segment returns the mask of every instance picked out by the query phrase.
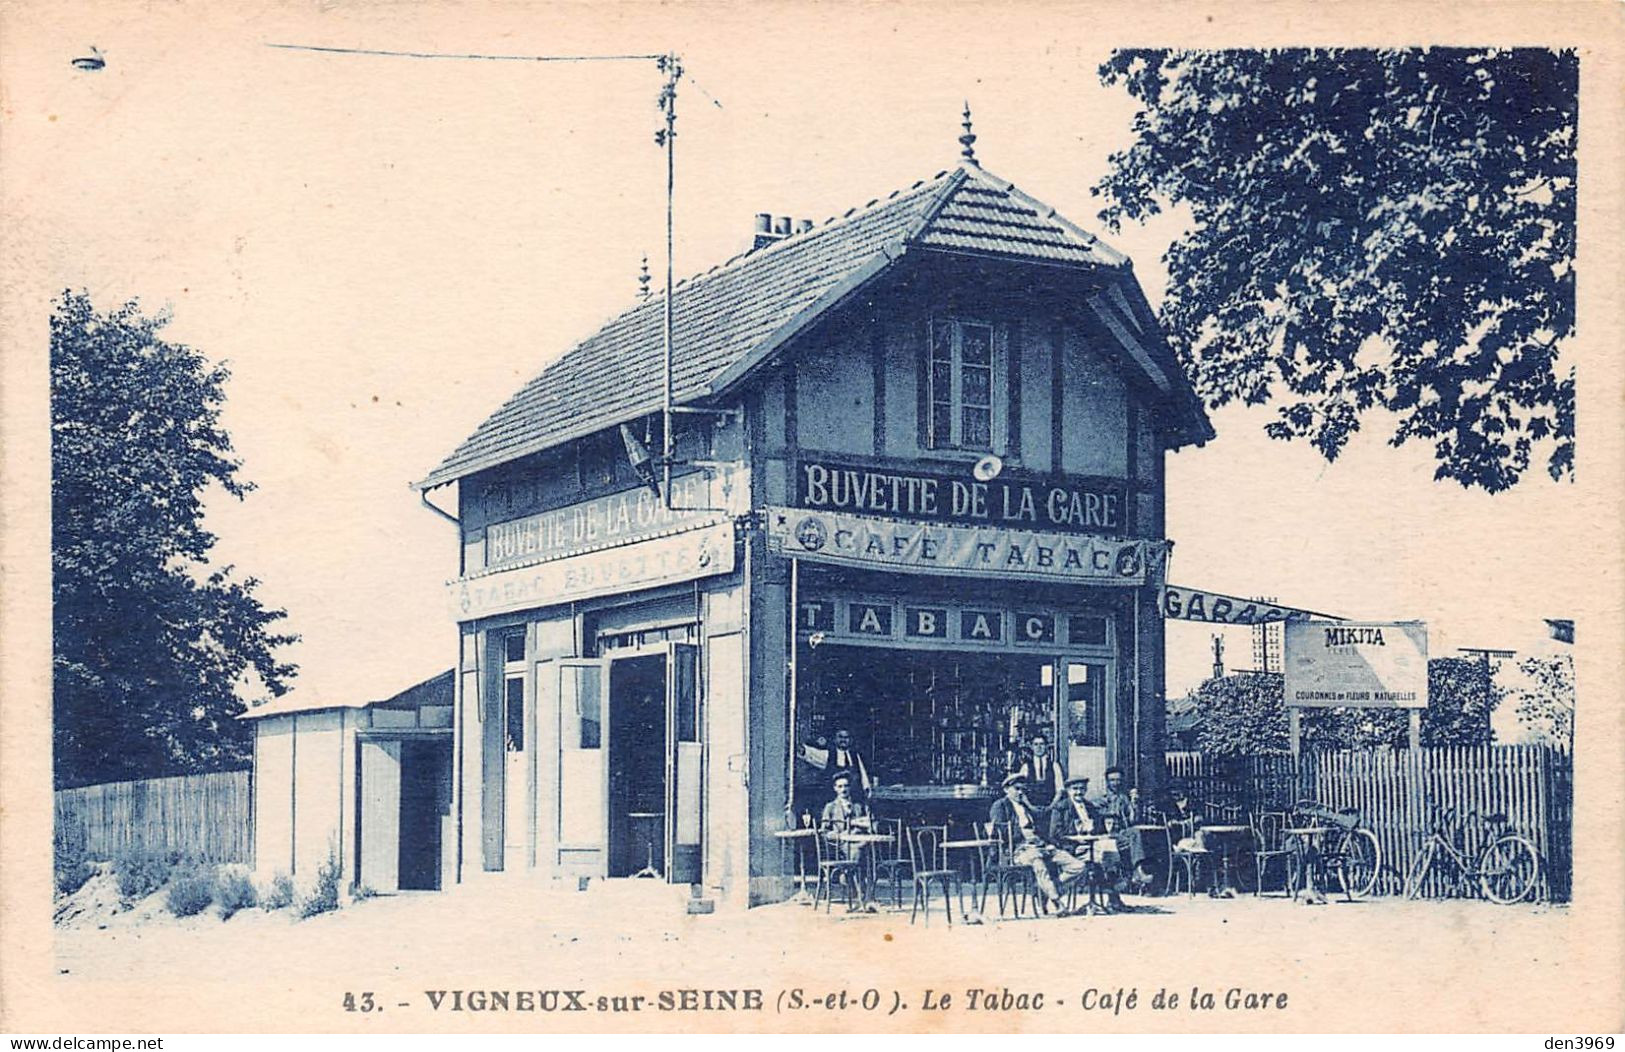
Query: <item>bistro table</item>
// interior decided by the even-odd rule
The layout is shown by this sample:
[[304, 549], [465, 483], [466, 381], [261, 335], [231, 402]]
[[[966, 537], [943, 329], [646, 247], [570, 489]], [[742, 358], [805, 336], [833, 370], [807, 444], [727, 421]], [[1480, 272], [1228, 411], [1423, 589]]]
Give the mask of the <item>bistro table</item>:
[[[1314, 826], [1289, 827], [1282, 830], [1283, 834], [1294, 838], [1300, 857], [1300, 869], [1302, 873], [1309, 902], [1318, 904], [1326, 901], [1324, 892], [1317, 882], [1321, 874], [1323, 858], [1320, 848], [1322, 838], [1332, 830], [1328, 826], [1312, 825]], [[1293, 889], [1295, 899], [1297, 889]]]
[[635, 878], [657, 879], [662, 875], [653, 865], [653, 849], [656, 837], [655, 822], [664, 819], [664, 811], [653, 811], [651, 812], [628, 812], [626, 817], [638, 825], [643, 833], [646, 844], [646, 866], [631, 875]]
[[[985, 897], [979, 899], [975, 893], [978, 886], [986, 887], [980, 883], [985, 870], [983, 864], [985, 849], [996, 846], [997, 841], [991, 838], [974, 836], [966, 839], [943, 840], [939, 846], [947, 857], [952, 857], [951, 853], [956, 851], [969, 852], [969, 858], [966, 868], [972, 891], [972, 898], [980, 912], [985, 902]], [[968, 914], [964, 905], [964, 883], [961, 882], [960, 901], [962, 919], [968, 920]], [[950, 861], [949, 868], [955, 868]]]
[[796, 861], [795, 879], [797, 890], [791, 900], [806, 904], [812, 901], [805, 889], [807, 878], [805, 867], [805, 841], [818, 835], [818, 830], [810, 826], [775, 831], [774, 835], [780, 841], [781, 869], [786, 869], [784, 857], [786, 850], [794, 849]]
[[[1205, 825], [1200, 827], [1199, 834], [1204, 845], [1219, 858], [1216, 894], [1222, 897], [1234, 897], [1234, 892], [1230, 881], [1232, 861], [1241, 844], [1241, 836], [1251, 832], [1251, 827], [1246, 825]], [[1208, 837], [1213, 837], [1214, 844], [1208, 845]]]
[[1084, 910], [1086, 915], [1095, 915], [1111, 912], [1101, 900], [1099, 882], [1096, 877], [1100, 873], [1098, 858], [1102, 843], [1111, 844], [1110, 851], [1117, 852], [1116, 835], [1111, 833], [1104, 834], [1070, 834], [1065, 838], [1070, 842], [1085, 850], [1086, 856], [1083, 860], [1087, 867], [1084, 877], [1087, 894]]
[[[847, 845], [853, 845], [860, 848], [885, 843], [894, 843], [896, 838], [891, 834], [853, 829], [836, 829], [828, 831], [827, 838], [831, 842]], [[860, 891], [864, 899], [863, 905], [868, 906], [871, 901], [869, 885], [873, 883], [873, 874], [871, 869], [868, 880]], [[868, 860], [872, 867], [872, 854]]]

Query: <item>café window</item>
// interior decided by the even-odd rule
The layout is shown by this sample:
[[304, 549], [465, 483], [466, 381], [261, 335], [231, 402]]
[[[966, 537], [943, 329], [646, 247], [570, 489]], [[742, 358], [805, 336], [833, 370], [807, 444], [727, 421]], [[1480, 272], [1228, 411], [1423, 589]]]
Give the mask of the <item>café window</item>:
[[964, 320], [935, 318], [930, 323], [930, 355], [926, 381], [929, 410], [927, 441], [929, 448], [992, 451], [998, 423], [996, 410], [1005, 396], [1005, 370], [999, 368], [993, 325]]
[[1004, 774], [1020, 761], [1026, 745], [1040, 733], [1054, 743], [1054, 659], [1036, 655], [877, 648], [827, 644], [809, 650], [803, 664], [798, 740], [814, 749], [828, 749], [839, 731], [846, 730], [877, 784], [997, 786]]
[[506, 747], [509, 752], [522, 752], [525, 748], [525, 662], [526, 638], [524, 630], [506, 632], [501, 638], [501, 650], [504, 662], [502, 700]]
[[1098, 663], [1067, 662], [1064, 690], [1067, 737], [1072, 745], [1090, 747], [1105, 746], [1107, 733], [1106, 722], [1106, 666]]
[[507, 751], [518, 752], [525, 750], [524, 703], [524, 677], [511, 675], [504, 679], [504, 698]]

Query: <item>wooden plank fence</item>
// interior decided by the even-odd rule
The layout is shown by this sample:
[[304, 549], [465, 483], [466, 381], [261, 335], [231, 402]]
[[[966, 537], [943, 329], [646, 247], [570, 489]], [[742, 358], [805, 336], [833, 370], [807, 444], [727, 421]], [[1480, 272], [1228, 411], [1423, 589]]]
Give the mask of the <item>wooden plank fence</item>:
[[[1184, 781], [1198, 800], [1240, 806], [1249, 812], [1285, 809], [1300, 799], [1316, 800], [1329, 807], [1358, 807], [1365, 825], [1377, 835], [1383, 851], [1383, 872], [1377, 890], [1399, 894], [1410, 865], [1439, 813], [1452, 806], [1460, 813], [1505, 813], [1509, 829], [1532, 840], [1543, 862], [1538, 898], [1566, 902], [1572, 881], [1572, 755], [1545, 745], [1490, 745], [1305, 753], [1295, 764], [1293, 756], [1272, 754], [1219, 759], [1185, 751], [1166, 755], [1167, 776]], [[1426, 892], [1431, 895], [1458, 894], [1447, 862], [1436, 862]], [[1468, 826], [1463, 846], [1470, 861], [1482, 845], [1482, 826]]]
[[73, 824], [84, 830], [87, 856], [94, 859], [111, 859], [129, 855], [174, 853], [212, 863], [252, 862], [252, 799], [251, 770], [241, 770], [100, 784], [54, 792], [55, 821], [59, 830]]

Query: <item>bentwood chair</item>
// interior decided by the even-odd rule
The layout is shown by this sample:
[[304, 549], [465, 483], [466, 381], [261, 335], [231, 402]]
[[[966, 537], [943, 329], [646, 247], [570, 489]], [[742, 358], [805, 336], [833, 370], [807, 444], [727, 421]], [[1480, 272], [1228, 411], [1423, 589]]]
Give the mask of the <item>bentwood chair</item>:
[[1169, 835], [1173, 843], [1171, 854], [1178, 866], [1170, 864], [1170, 881], [1168, 890], [1170, 894], [1177, 890], [1179, 873], [1183, 873], [1188, 896], [1194, 897], [1198, 878], [1206, 866], [1211, 880], [1211, 855], [1198, 836], [1199, 822], [1194, 818], [1173, 821], [1168, 824]]
[[990, 836], [997, 842], [992, 855], [984, 869], [980, 900], [985, 905], [989, 885], [995, 889], [1000, 919], [1006, 915], [1007, 906], [1013, 909], [1015, 917], [1020, 918], [1026, 905], [1032, 903], [1034, 915], [1038, 914], [1038, 899], [1035, 879], [1031, 866], [1014, 862], [1017, 834], [1014, 825], [989, 823]]
[[1262, 898], [1270, 865], [1276, 862], [1282, 863], [1282, 893], [1291, 894], [1295, 887], [1296, 849], [1287, 841], [1284, 831], [1289, 818], [1285, 812], [1261, 812], [1254, 815], [1252, 821], [1254, 843], [1253, 848], [1256, 881], [1254, 891], [1256, 897]]
[[901, 910], [904, 881], [911, 878], [915, 867], [905, 825], [901, 819], [891, 818], [875, 818], [874, 825], [875, 831], [892, 836], [892, 841], [876, 844], [873, 864], [877, 883], [883, 879], [892, 889], [894, 908]]
[[836, 885], [844, 888], [845, 903], [849, 906], [855, 906], [859, 902], [860, 860], [846, 857], [843, 845], [830, 839], [831, 830], [820, 830], [817, 836], [812, 838], [816, 847], [818, 868], [818, 875], [814, 893], [813, 906], [815, 910], [821, 898], [825, 906], [826, 913], [830, 912]]
[[910, 915], [911, 925], [923, 906], [927, 927], [929, 923], [932, 890], [940, 886], [942, 892], [944, 911], [951, 926], [954, 900], [962, 894], [959, 873], [949, 866], [942, 843], [948, 839], [946, 826], [927, 826], [923, 825], [911, 830], [909, 842], [912, 848], [913, 874], [913, 897]]

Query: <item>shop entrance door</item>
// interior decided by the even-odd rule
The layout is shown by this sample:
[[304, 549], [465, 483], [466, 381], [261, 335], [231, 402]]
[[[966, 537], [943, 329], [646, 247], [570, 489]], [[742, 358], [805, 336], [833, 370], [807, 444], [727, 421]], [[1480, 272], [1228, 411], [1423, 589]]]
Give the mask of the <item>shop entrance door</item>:
[[608, 877], [663, 877], [666, 857], [665, 818], [666, 748], [666, 661], [658, 655], [611, 660], [610, 667], [610, 690], [607, 744], [608, 780]]
[[601, 659], [568, 659], [558, 662], [559, 787], [556, 820], [559, 871], [589, 876], [625, 877], [648, 876], [672, 882], [697, 882], [700, 878], [702, 776], [697, 646], [668, 642], [655, 649]]

